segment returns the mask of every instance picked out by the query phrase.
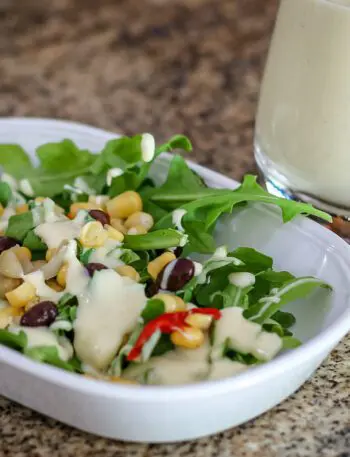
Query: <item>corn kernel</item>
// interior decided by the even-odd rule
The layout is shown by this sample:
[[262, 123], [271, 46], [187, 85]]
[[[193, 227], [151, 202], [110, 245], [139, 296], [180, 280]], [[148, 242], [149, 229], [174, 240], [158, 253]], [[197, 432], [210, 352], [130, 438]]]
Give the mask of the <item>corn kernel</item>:
[[47, 249], [45, 258], [48, 263], [54, 256], [55, 256], [58, 251], [58, 249], [56, 248], [50, 248], [48, 249]]
[[165, 306], [165, 312], [169, 313], [173, 312], [186, 310], [186, 305], [183, 300], [175, 295], [162, 293], [160, 293], [155, 295], [151, 298], [162, 300]]
[[117, 383], [125, 384], [138, 385], [139, 383], [137, 381], [131, 380], [117, 376], [110, 376], [108, 379], [109, 381]]
[[4, 212], [4, 208], [2, 204], [0, 202], [0, 218], [2, 216]]
[[134, 227], [131, 227], [127, 232], [128, 235], [140, 235], [145, 234], [147, 233], [147, 229], [143, 226], [142, 225], [138, 225]]
[[52, 279], [51, 279], [46, 282], [46, 283], [49, 287], [57, 292], [61, 292], [63, 289], [63, 288], [56, 280]]
[[29, 207], [28, 204], [24, 204], [16, 206], [16, 214], [21, 214], [25, 213], [29, 211]]
[[10, 292], [6, 293], [5, 296], [8, 301], [10, 305], [16, 308], [22, 308], [28, 303], [35, 298], [36, 294], [36, 288], [31, 284], [25, 282], [18, 287]]
[[0, 297], [1, 299], [5, 298], [5, 294], [17, 288], [23, 282], [22, 279], [16, 278], [9, 278], [1, 274], [0, 275]]
[[101, 223], [97, 221], [93, 221], [86, 224], [81, 230], [79, 240], [84, 247], [89, 248], [97, 248], [103, 246], [108, 238], [108, 234]]
[[108, 237], [114, 240], [121, 242], [124, 240], [124, 236], [122, 232], [119, 231], [113, 227], [109, 225], [106, 225], [105, 228], [106, 232], [107, 230]]
[[69, 217], [73, 219], [74, 218], [76, 217], [77, 213], [81, 210], [89, 211], [94, 209], [101, 210], [102, 210], [102, 206], [91, 202], [74, 202], [70, 207]]
[[199, 329], [194, 327], [186, 327], [180, 330], [171, 333], [170, 337], [172, 342], [176, 346], [178, 346], [189, 349], [194, 349], [199, 347], [203, 344], [204, 340], [204, 336], [203, 332]]
[[147, 269], [147, 270], [151, 277], [155, 280], [160, 272], [162, 271], [164, 267], [170, 263], [172, 261], [176, 259], [176, 256], [171, 252], [165, 252], [155, 259], [148, 264]]
[[64, 264], [60, 269], [56, 277], [56, 280], [59, 285], [64, 288], [65, 288], [66, 284], [67, 270], [68, 272], [68, 265], [66, 264]]
[[32, 253], [31, 252], [27, 247], [21, 246], [16, 246], [12, 248], [12, 250], [15, 254], [19, 261], [22, 263], [26, 262], [31, 261], [32, 257]]
[[131, 191], [127, 191], [114, 198], [107, 202], [106, 207], [107, 207], [107, 211], [112, 218], [118, 218], [125, 219], [135, 212], [142, 211], [142, 201], [140, 196], [137, 192]]
[[195, 313], [193, 313], [188, 316], [185, 320], [186, 323], [191, 326], [197, 328], [201, 330], [207, 330], [209, 329], [211, 325], [213, 320], [212, 316], [203, 314]]
[[20, 315], [20, 310], [14, 308], [10, 306], [3, 308], [0, 309], [0, 329], [4, 329], [13, 322], [13, 318], [19, 315]]
[[126, 235], [127, 231], [125, 227], [122, 219], [118, 218], [112, 218], [110, 223], [112, 227], [119, 231], [120, 232]]
[[153, 227], [154, 223], [153, 217], [149, 214], [145, 212], [140, 211], [134, 213], [130, 216], [128, 218], [125, 222], [125, 227], [128, 229], [138, 226], [144, 226], [147, 231], [151, 229]]
[[121, 276], [128, 277], [137, 282], [140, 280], [140, 276], [138, 272], [132, 266], [126, 265], [122, 265], [124, 266], [119, 266], [115, 269], [117, 273], [121, 275]]

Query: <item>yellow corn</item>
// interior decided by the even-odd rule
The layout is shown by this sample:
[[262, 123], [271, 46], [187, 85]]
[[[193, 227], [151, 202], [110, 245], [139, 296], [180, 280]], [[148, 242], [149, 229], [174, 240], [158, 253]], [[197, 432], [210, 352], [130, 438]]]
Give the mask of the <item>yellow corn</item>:
[[12, 323], [14, 317], [21, 315], [20, 310], [14, 308], [10, 306], [7, 307], [3, 308], [0, 309], [0, 329], [4, 329], [9, 325]]
[[56, 277], [56, 280], [59, 285], [64, 288], [65, 288], [66, 284], [67, 270], [68, 272], [68, 265], [66, 264], [64, 264], [60, 269]]
[[178, 311], [182, 311], [186, 310], [186, 305], [183, 300], [175, 295], [169, 294], [161, 293], [153, 296], [152, 298], [162, 300], [165, 306], [165, 312], [169, 313]]
[[125, 227], [122, 219], [118, 218], [112, 218], [111, 221], [111, 226], [120, 232], [124, 234], [128, 233]]
[[112, 218], [118, 218], [125, 219], [135, 212], [142, 211], [142, 201], [140, 196], [137, 192], [131, 191], [127, 191], [108, 201], [106, 205], [107, 211]]
[[121, 275], [121, 276], [128, 277], [137, 282], [140, 280], [140, 276], [138, 272], [132, 266], [126, 265], [121, 265], [123, 266], [119, 266], [115, 269], [117, 273]]
[[127, 232], [128, 235], [140, 235], [145, 234], [147, 233], [147, 229], [142, 225], [138, 225], [134, 227], [131, 227]]
[[20, 262], [23, 263], [29, 261], [31, 261], [32, 257], [32, 254], [30, 250], [26, 247], [18, 246], [16, 246], [12, 248], [12, 250]]
[[147, 231], [151, 229], [153, 227], [154, 223], [153, 217], [149, 214], [145, 212], [140, 211], [134, 213], [130, 216], [128, 218], [125, 222], [125, 227], [128, 229], [138, 226], [144, 226]]
[[46, 282], [48, 286], [57, 292], [61, 292], [63, 289], [63, 288], [56, 280], [52, 279], [51, 279]]
[[97, 248], [103, 246], [108, 238], [108, 234], [101, 223], [102, 222], [96, 221], [92, 221], [83, 226], [82, 231], [81, 229], [79, 240], [84, 248]]
[[213, 318], [209, 315], [200, 314], [198, 313], [193, 313], [188, 316], [185, 320], [186, 323], [191, 326], [197, 328], [201, 330], [208, 330], [212, 323]]
[[106, 225], [105, 228], [105, 229], [107, 232], [109, 238], [117, 241], [121, 242], [124, 240], [124, 236], [123, 233], [118, 230], [110, 225]]
[[181, 330], [172, 332], [170, 337], [172, 342], [175, 346], [178, 346], [189, 349], [194, 349], [199, 347], [203, 344], [204, 340], [204, 336], [203, 332], [199, 329], [194, 327], [186, 327]]
[[155, 280], [160, 272], [162, 271], [164, 267], [172, 261], [176, 259], [176, 256], [171, 252], [165, 252], [155, 259], [148, 264], [147, 269], [147, 270], [151, 277]]
[[58, 251], [58, 249], [56, 248], [50, 248], [48, 249], [47, 249], [45, 258], [48, 263], [54, 256], [55, 256]]
[[84, 210], [89, 211], [93, 209], [102, 210], [102, 206], [91, 202], [74, 202], [70, 207], [69, 217], [72, 219], [76, 217], [77, 213], [81, 210]]
[[21, 214], [25, 213], [29, 211], [29, 207], [28, 204], [21, 204], [16, 207], [16, 214]]
[[137, 381], [131, 380], [117, 376], [110, 376], [108, 379], [109, 381], [117, 383], [125, 384], [138, 385], [139, 383]]
[[8, 301], [10, 305], [16, 308], [22, 308], [28, 303], [35, 298], [36, 294], [36, 288], [31, 284], [25, 282], [18, 287], [10, 292], [6, 293], [5, 296]]
[[4, 208], [2, 204], [0, 202], [0, 218], [2, 216], [4, 212]]
[[22, 280], [18, 278], [9, 278], [1, 274], [0, 275], [0, 298], [5, 298], [5, 294], [17, 288], [22, 282]]

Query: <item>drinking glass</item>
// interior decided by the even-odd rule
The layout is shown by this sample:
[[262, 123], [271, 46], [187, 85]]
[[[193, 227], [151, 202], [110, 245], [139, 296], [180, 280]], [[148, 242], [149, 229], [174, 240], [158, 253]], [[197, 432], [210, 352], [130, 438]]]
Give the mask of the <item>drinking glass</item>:
[[337, 215], [350, 217], [350, 0], [281, 0], [274, 32], [271, 43], [262, 84], [257, 114], [254, 145], [256, 161], [270, 192], [290, 198], [295, 198], [311, 202], [316, 206]]

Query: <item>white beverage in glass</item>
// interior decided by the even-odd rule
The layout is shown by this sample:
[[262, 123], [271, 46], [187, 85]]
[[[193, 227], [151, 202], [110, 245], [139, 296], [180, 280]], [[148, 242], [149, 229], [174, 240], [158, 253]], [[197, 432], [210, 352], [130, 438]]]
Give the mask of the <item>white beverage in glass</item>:
[[258, 165], [264, 175], [269, 190], [286, 195], [296, 196], [341, 215], [350, 215], [350, 0], [281, 0], [280, 7], [270, 48], [261, 90], [256, 122], [255, 143], [255, 154]]

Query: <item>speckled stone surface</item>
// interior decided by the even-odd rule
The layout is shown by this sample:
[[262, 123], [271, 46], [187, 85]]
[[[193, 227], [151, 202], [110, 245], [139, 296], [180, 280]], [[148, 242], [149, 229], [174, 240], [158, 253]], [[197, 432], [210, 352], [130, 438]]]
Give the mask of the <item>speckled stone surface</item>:
[[[151, 130], [160, 141], [172, 134], [183, 132], [192, 138], [195, 146], [194, 159], [238, 179], [246, 172], [254, 170], [252, 139], [254, 115], [262, 68], [276, 11], [277, 0], [40, 0], [0, 0], [0, 116], [22, 115], [72, 119], [109, 129], [132, 133]], [[60, 424], [4, 399], [0, 399], [0, 456], [23, 457], [120, 457], [272, 457], [276, 456], [297, 457], [350, 457], [350, 338], [341, 343], [311, 380], [289, 399], [262, 416], [240, 427], [212, 437], [188, 443], [172, 445], [143, 445], [125, 444], [92, 436]]]

